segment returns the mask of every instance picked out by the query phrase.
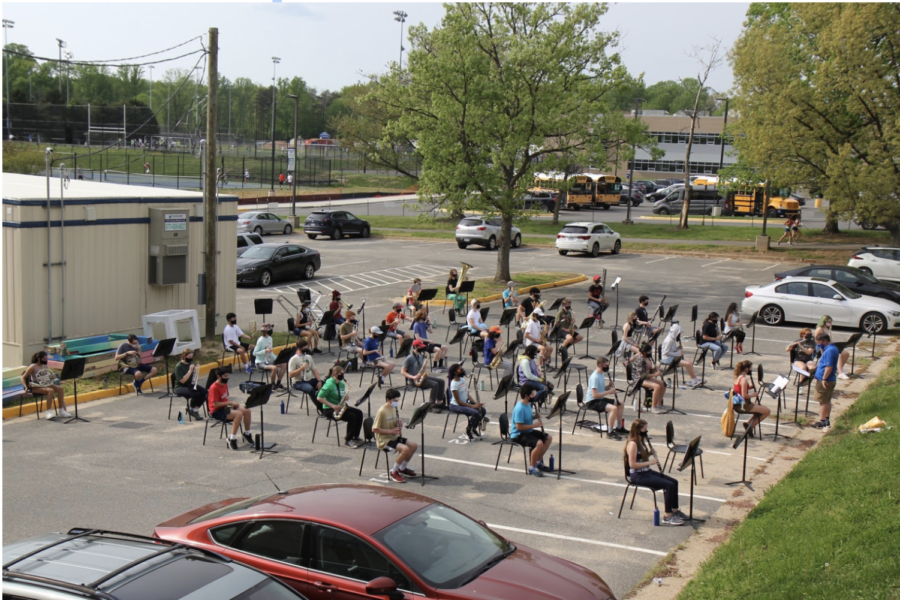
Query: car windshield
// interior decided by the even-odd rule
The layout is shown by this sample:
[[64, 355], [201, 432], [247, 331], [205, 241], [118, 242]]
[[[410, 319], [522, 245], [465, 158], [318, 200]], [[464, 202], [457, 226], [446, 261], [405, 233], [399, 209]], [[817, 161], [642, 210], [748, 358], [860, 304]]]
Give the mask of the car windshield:
[[563, 228], [561, 233], [579, 234], [583, 233], [587, 233], [587, 227], [577, 226], [567, 226]]
[[242, 511], [267, 498], [272, 495], [270, 494], [250, 498], [236, 502], [202, 515], [188, 522], [189, 525], [194, 524], [232, 514]]
[[261, 247], [257, 245], [250, 248], [243, 254], [241, 258], [254, 259], [267, 259], [271, 258], [276, 248], [266, 247]]
[[459, 225], [463, 227], [476, 227], [481, 225], [482, 223], [481, 219], [473, 218], [466, 218], [461, 221]]
[[452, 589], [464, 585], [513, 552], [515, 547], [498, 537], [485, 527], [456, 511], [441, 504], [431, 504], [376, 533], [374, 537], [396, 555], [430, 586], [442, 589]]
[[303, 598], [291, 589], [277, 581], [269, 579], [262, 582], [250, 589], [234, 597], [232, 600], [297, 600]]
[[852, 299], [857, 299], [863, 297], [857, 293], [852, 291], [842, 284], [838, 283], [833, 284], [834, 289], [835, 289], [846, 297]]

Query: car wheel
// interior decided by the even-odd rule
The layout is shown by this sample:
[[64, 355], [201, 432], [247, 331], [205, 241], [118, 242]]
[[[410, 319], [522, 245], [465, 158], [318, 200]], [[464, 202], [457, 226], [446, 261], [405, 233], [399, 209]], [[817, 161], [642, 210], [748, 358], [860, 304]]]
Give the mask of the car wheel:
[[621, 242], [620, 240], [616, 240], [614, 247], [612, 251], [612, 254], [619, 254], [621, 250]]
[[658, 214], [663, 215], [667, 215], [669, 214], [669, 210], [666, 208], [660, 208]]
[[764, 322], [768, 325], [776, 326], [780, 325], [784, 322], [785, 318], [782, 308], [776, 305], [766, 305], [760, 312]]
[[271, 284], [272, 280], [272, 275], [270, 271], [266, 269], [262, 271], [260, 279], [260, 284], [265, 287]]
[[766, 213], [768, 218], [775, 218], [777, 215], [777, 210], [773, 208], [769, 208]]
[[291, 225], [290, 224], [286, 224], [288, 225], [285, 225], [283, 232], [286, 236], [287, 235], [291, 234], [293, 230]]
[[858, 223], [862, 229], [867, 230], [872, 230], [876, 228], [877, 227], [875, 223], [871, 221], [867, 220], [859, 220]]
[[580, 211], [580, 205], [576, 204], [572, 206], [572, 207], [574, 211]]
[[599, 244], [595, 242], [591, 249], [590, 253], [592, 257], [597, 257], [599, 254], [600, 249]]
[[461, 242], [458, 241], [457, 244], [459, 249], [466, 249], [468, 245], [467, 243]]
[[338, 240], [342, 238], [342, 232], [340, 228], [334, 228], [332, 232], [331, 238], [334, 240]]
[[561, 256], [567, 256], [568, 252], [567, 250], [560, 250], [558, 251]]
[[258, 226], [254, 228], [254, 231], [257, 235], [262, 236], [264, 235], [264, 232], [262, 227], [260, 226]]
[[862, 318], [860, 324], [861, 329], [868, 333], [872, 333], [879, 334], [885, 331], [887, 327], [886, 319], [879, 313], [873, 312], [865, 314]]
[[492, 235], [489, 239], [487, 243], [487, 249], [489, 250], [493, 250], [497, 249], [496, 237]]
[[606, 204], [604, 204], [603, 207], [604, 210], [610, 210], [611, 206], [612, 205]]
[[315, 240], [317, 237], [317, 235], [315, 234], [307, 234], [307, 237], [311, 240]]
[[305, 279], [312, 279], [315, 273], [315, 268], [313, 262], [308, 262], [305, 267], [303, 275]]
[[364, 227], [362, 231], [361, 236], [363, 238], [368, 238], [370, 235], [370, 228], [368, 227]]
[[859, 267], [861, 271], [869, 275], [873, 275], [873, 273], [871, 269], [867, 267]]
[[517, 248], [521, 247], [522, 243], [522, 239], [520, 234], [516, 234], [516, 235], [513, 240], [512, 245], [513, 248]]

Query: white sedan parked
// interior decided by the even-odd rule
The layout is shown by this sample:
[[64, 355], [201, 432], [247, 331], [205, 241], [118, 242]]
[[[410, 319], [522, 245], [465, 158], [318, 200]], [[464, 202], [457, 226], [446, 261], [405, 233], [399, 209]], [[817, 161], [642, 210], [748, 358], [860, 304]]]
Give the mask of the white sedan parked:
[[618, 254], [621, 249], [621, 240], [620, 235], [601, 222], [580, 222], [567, 224], [557, 236], [556, 244], [559, 254], [564, 256], [570, 252], [584, 252], [596, 257], [600, 251], [609, 251], [613, 254]]
[[793, 277], [786, 280], [745, 288], [745, 297], [741, 308], [744, 313], [751, 314], [759, 311], [759, 319], [769, 325], [779, 325], [787, 321], [806, 323], [815, 323], [824, 315], [831, 316], [835, 325], [861, 329], [867, 332], [883, 333], [887, 330], [900, 328], [900, 311], [894, 302], [875, 297], [863, 296], [832, 280], [822, 278], [802, 277]]

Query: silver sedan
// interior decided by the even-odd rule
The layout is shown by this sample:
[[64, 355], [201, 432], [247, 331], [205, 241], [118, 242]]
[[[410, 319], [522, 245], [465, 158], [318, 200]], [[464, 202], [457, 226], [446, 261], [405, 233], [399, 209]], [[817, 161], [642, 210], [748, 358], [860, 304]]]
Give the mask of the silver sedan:
[[254, 211], [245, 213], [238, 215], [238, 222], [237, 231], [240, 233], [246, 233], [253, 232], [259, 235], [277, 233], [290, 234], [292, 231], [292, 225], [286, 221], [281, 220], [277, 215], [267, 212], [258, 212]]

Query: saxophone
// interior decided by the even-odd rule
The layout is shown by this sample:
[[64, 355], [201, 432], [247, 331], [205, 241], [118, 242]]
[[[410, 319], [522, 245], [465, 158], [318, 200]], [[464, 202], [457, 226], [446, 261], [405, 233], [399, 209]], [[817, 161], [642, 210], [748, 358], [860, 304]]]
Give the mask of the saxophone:
[[334, 412], [334, 420], [340, 420], [348, 407], [349, 387], [345, 388], [345, 393], [341, 401], [337, 407]]
[[500, 345], [498, 352], [495, 354], [489, 366], [490, 369], [497, 369], [502, 361], [502, 356], [506, 349], [506, 343]]
[[[428, 373], [425, 367], [424, 360], [422, 367], [418, 375], [417, 375], [414, 383], [415, 387], [420, 388], [424, 382], [426, 378]], [[431, 360], [431, 355], [428, 355], [429, 367]]]

